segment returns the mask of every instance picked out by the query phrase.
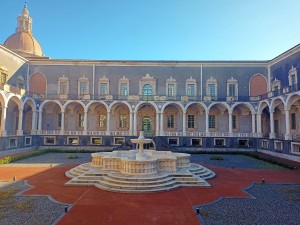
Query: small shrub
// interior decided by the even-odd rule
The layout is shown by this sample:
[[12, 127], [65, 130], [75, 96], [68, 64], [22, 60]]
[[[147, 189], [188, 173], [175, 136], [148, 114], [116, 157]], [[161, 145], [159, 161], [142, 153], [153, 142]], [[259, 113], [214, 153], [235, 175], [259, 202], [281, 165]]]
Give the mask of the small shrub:
[[74, 154], [70, 154], [66, 157], [69, 159], [77, 159], [78, 157], [78, 156]]
[[216, 155], [211, 157], [210, 156], [210, 160], [224, 160], [222, 156]]
[[26, 200], [26, 201], [21, 203], [17, 203], [15, 206], [15, 208], [23, 212], [25, 212], [31, 210], [33, 207], [33, 199], [29, 198], [31, 199]]
[[11, 162], [12, 162], [12, 158], [13, 157], [7, 156], [1, 159], [0, 160], [0, 165], [7, 164]]

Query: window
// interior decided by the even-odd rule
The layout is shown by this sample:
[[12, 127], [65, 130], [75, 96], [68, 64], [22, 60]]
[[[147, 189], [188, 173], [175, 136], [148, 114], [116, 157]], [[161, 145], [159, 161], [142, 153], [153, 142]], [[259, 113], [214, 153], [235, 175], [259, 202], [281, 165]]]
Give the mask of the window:
[[193, 84], [188, 84], [188, 90], [187, 95], [190, 96], [195, 96], [195, 85]]
[[179, 139], [177, 138], [169, 138], [168, 140], [168, 144], [174, 146], [178, 146], [179, 143]]
[[168, 96], [170, 97], [174, 97], [175, 95], [175, 84], [168, 84]]
[[291, 128], [292, 130], [296, 130], [296, 124], [297, 126], [296, 121], [296, 113], [291, 113]]
[[188, 97], [192, 97], [196, 96], [197, 91], [196, 87], [197, 83], [196, 85], [196, 80], [191, 77], [190, 78], [186, 80], [186, 94]]
[[229, 91], [228, 96], [236, 97], [235, 96], [235, 85], [233, 84], [229, 84]]
[[7, 73], [4, 72], [0, 70], [1, 71], [1, 75], [0, 80], [1, 78], [1, 84], [6, 84], [7, 80]]
[[99, 127], [101, 128], [105, 128], [106, 126], [106, 115], [99, 115]]
[[228, 100], [233, 100], [237, 98], [238, 94], [238, 84], [237, 80], [232, 77], [231, 78], [227, 80], [227, 97], [231, 97], [229, 98], [226, 99]]
[[194, 115], [188, 115], [188, 128], [195, 128], [195, 120]]
[[66, 81], [61, 81], [59, 87], [60, 85], [60, 94], [63, 95], [68, 94], [67, 88], [68, 84]]
[[100, 89], [99, 93], [100, 91], [100, 96], [104, 96], [108, 95], [108, 83], [100, 83]]
[[44, 145], [56, 145], [56, 137], [54, 136], [45, 136], [44, 139]]
[[119, 115], [119, 127], [122, 128], [126, 128], [127, 126], [128, 121], [126, 120], [128, 120], [126, 115]]
[[127, 84], [128, 83], [121, 83], [120, 86], [120, 95], [123, 96], [127, 96], [128, 95]]
[[167, 128], [174, 128], [174, 115], [168, 115], [167, 120]]
[[59, 78], [58, 83], [58, 94], [61, 95], [65, 95], [69, 94], [69, 79], [63, 75], [63, 76]]
[[100, 137], [91, 137], [90, 140], [91, 145], [102, 145], [102, 138]]
[[84, 95], [89, 95], [89, 79], [86, 77], [84, 76], [80, 78], [78, 82], [78, 90], [79, 96], [78, 96], [79, 98], [82, 97], [86, 98], [87, 96]]
[[125, 141], [125, 138], [123, 137], [115, 137], [114, 140], [114, 144], [118, 145], [122, 145]]
[[176, 81], [172, 76], [166, 80], [166, 95], [169, 97], [175, 97], [176, 95]]
[[280, 120], [276, 119], [274, 121], [274, 132], [277, 134], [279, 134], [279, 121]]
[[143, 87], [143, 96], [152, 96], [153, 94], [152, 90], [152, 86], [149, 84], [145, 84]]
[[99, 87], [98, 91], [99, 96], [105, 97], [103, 96], [109, 95], [109, 79], [105, 76], [103, 76], [103, 77], [99, 79], [99, 85], [98, 83]]
[[271, 85], [272, 86], [272, 90], [275, 97], [276, 96], [280, 94], [281, 81], [275, 78]]
[[80, 95], [83, 95], [88, 94], [88, 90], [87, 87], [87, 85], [88, 87], [87, 82], [80, 82]]
[[209, 115], [209, 128], [213, 129], [217, 127], [216, 126], [215, 115]]
[[78, 127], [84, 127], [84, 114], [78, 114]]
[[79, 137], [67, 137], [67, 144], [70, 145], [78, 145], [79, 143]]
[[232, 115], [232, 129], [237, 129], [237, 116], [236, 115]]
[[289, 86], [291, 87], [291, 91], [296, 91], [297, 89], [297, 70], [296, 68], [292, 66], [292, 67], [289, 72]]
[[206, 82], [206, 96], [207, 96], [211, 99], [215, 99], [217, 96], [217, 80], [212, 77], [210, 77]]
[[61, 128], [62, 122], [62, 114], [60, 113], [58, 113], [58, 117], [57, 121], [58, 123], [57, 124], [58, 128]]
[[25, 89], [25, 82], [26, 82], [24, 78], [22, 77], [24, 76], [18, 76], [16, 83], [17, 83], [17, 87], [20, 89]]
[[215, 97], [216, 95], [216, 94], [215, 91], [216, 93], [215, 88], [215, 84], [208, 84], [208, 96]]

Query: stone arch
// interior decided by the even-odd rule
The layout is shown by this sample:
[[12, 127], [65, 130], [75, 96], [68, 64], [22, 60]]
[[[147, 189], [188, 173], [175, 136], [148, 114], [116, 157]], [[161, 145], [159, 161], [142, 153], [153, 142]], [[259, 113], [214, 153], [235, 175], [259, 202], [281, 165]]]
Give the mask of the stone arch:
[[39, 108], [39, 110], [42, 114], [41, 121], [43, 122], [39, 125], [42, 130], [60, 130], [60, 128], [58, 125], [58, 116], [62, 111], [62, 106], [60, 102], [56, 100], [47, 100], [43, 102], [42, 102]]
[[115, 101], [109, 106], [110, 118], [110, 125], [111, 131], [129, 131], [130, 127], [131, 118], [131, 114], [132, 110], [130, 105], [128, 102], [120, 101]]
[[144, 104], [149, 104], [155, 108], [156, 113], [160, 112], [159, 111], [158, 107], [157, 106], [154, 102], [142, 101], [141, 101], [135, 106], [134, 111], [134, 113], [137, 113], [139, 108]]
[[86, 106], [87, 117], [88, 119], [87, 126], [88, 124], [87, 130], [90, 131], [105, 131], [107, 130], [108, 110], [108, 105], [103, 101], [90, 101]]
[[231, 110], [230, 106], [226, 103], [222, 102], [214, 102], [209, 105], [207, 109], [207, 113], [209, 114], [209, 122], [208, 120], [209, 126], [209, 131], [214, 132], [226, 132], [229, 130], [228, 126], [229, 122], [229, 115], [228, 115], [231, 111]]
[[184, 111], [185, 110], [183, 105], [179, 103], [175, 102], [167, 102], [162, 106], [161, 111], [163, 113], [165, 109], [168, 105], [173, 104], [178, 105], [181, 109], [183, 113]]
[[108, 108], [109, 112], [111, 111], [113, 107], [117, 104], [125, 104], [128, 108], [131, 114], [132, 110], [132, 108], [130, 104], [128, 102], [124, 101], [113, 101], [109, 106]]
[[22, 104], [23, 112], [23, 122], [22, 126], [23, 130], [23, 134], [30, 134], [32, 130], [36, 130], [35, 124], [34, 120], [36, 121], [35, 111], [36, 109], [36, 105], [35, 101], [31, 98], [26, 97]]
[[232, 128], [233, 132], [248, 133], [250, 133], [255, 130], [255, 125], [252, 120], [253, 116], [254, 114], [255, 116], [255, 110], [253, 106], [250, 103], [246, 102], [237, 102], [233, 104], [231, 108], [232, 112]]
[[261, 74], [255, 74], [250, 78], [249, 85], [249, 96], [258, 96], [264, 94], [266, 94], [268, 92], [268, 88], [267, 81], [266, 77]]
[[20, 97], [12, 94], [9, 94], [8, 98], [7, 99], [6, 118], [5, 121], [7, 134], [12, 135], [16, 135], [18, 129], [19, 130], [20, 129], [19, 124], [19, 120], [20, 110], [23, 110], [22, 105], [23, 107]]
[[47, 93], [47, 81], [46, 77], [43, 73], [39, 73], [39, 72], [31, 75], [29, 81], [29, 92], [33, 94], [37, 94], [44, 95]]
[[186, 131], [189, 132], [205, 132], [206, 126], [205, 128], [206, 122], [205, 123], [206, 117], [207, 106], [204, 103], [200, 102], [190, 102], [185, 106], [184, 113], [186, 113], [186, 119], [185, 123]]
[[136, 126], [137, 126], [136, 129], [138, 131], [143, 130], [145, 136], [151, 136], [154, 134], [155, 134], [157, 124], [156, 123], [157, 114], [159, 110], [158, 109], [157, 105], [152, 102], [150, 102], [142, 101], [137, 104], [134, 111], [136, 114], [137, 121]]
[[286, 109], [289, 110], [294, 103], [300, 99], [300, 92], [296, 93], [294, 93], [288, 96], [286, 100]]

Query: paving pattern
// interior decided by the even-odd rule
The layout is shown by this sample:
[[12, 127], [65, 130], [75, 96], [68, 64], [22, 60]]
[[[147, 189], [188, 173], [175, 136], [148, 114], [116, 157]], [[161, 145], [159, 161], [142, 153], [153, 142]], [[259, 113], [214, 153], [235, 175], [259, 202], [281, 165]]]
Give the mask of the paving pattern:
[[[134, 194], [114, 193], [100, 190], [93, 187], [67, 187], [63, 185], [69, 179], [63, 174], [76, 165], [68, 165], [36, 167], [28, 167], [0, 167], [0, 180], [10, 180], [15, 176], [19, 179], [26, 179], [30, 185], [35, 186], [23, 194], [51, 195], [55, 200], [66, 203], [71, 204], [72, 208], [58, 222], [58, 224], [84, 224], [117, 225], [121, 224], [128, 225], [167, 225], [171, 224], [190, 225], [200, 225], [200, 217], [195, 214], [195, 206], [208, 204], [222, 198], [252, 198], [243, 189], [248, 187], [254, 182], [260, 183], [264, 179], [266, 184], [275, 183], [287, 183], [300, 184], [300, 170], [278, 170], [256, 169], [224, 168], [210, 165], [203, 165], [216, 172], [217, 176], [210, 180], [211, 188], [203, 189], [195, 187], [183, 187], [172, 191], [146, 194]], [[245, 214], [245, 219], [249, 221], [253, 220]], [[224, 213], [224, 222], [226, 218], [226, 213]], [[274, 216], [281, 216], [276, 214], [271, 214]], [[243, 204], [238, 207], [243, 208]]]

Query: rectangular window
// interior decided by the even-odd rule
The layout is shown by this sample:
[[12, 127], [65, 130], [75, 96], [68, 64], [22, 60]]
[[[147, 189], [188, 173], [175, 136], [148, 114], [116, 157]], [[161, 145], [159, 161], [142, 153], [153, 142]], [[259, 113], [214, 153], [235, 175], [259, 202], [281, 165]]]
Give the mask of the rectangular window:
[[67, 91], [67, 85], [68, 83], [64, 81], [61, 81], [59, 85], [60, 85], [60, 94], [63, 95], [68, 94]]
[[236, 115], [232, 115], [232, 129], [237, 129], [237, 119]]
[[127, 83], [121, 83], [120, 86], [120, 95], [123, 96], [127, 96], [128, 94], [128, 92]]
[[102, 138], [100, 137], [91, 137], [90, 140], [91, 145], [102, 145]]
[[209, 115], [209, 128], [213, 129], [216, 128], [215, 119], [215, 115]]
[[114, 139], [114, 143], [112, 144], [121, 145], [125, 142], [125, 138], [123, 137], [115, 137]]
[[195, 128], [195, 120], [194, 115], [188, 115], [188, 128]]
[[80, 82], [80, 95], [83, 95], [88, 94], [87, 86], [87, 82]]
[[127, 126], [127, 121], [128, 123], [127, 118], [127, 116], [125, 115], [120, 115], [119, 118], [119, 127], [122, 128], [126, 128]]
[[236, 97], [235, 88], [235, 84], [229, 84], [229, 88], [228, 86], [229, 90], [228, 96], [232, 97]]
[[296, 130], [296, 113], [291, 113], [291, 128], [292, 130]]
[[104, 96], [108, 95], [108, 83], [100, 83], [100, 93], [99, 91], [100, 95], [100, 96]]
[[174, 115], [169, 115], [167, 119], [167, 128], [174, 128]]
[[208, 95], [212, 97], [215, 97], [216, 92], [215, 91], [215, 84], [208, 84]]
[[168, 96], [170, 97], [174, 97], [175, 95], [175, 85], [173, 84], [168, 84]]
[[7, 76], [5, 73], [1, 73], [1, 84], [6, 84]]
[[84, 127], [84, 114], [78, 114], [78, 126], [80, 127]]
[[279, 120], [274, 120], [274, 132], [277, 134], [279, 134]]
[[195, 84], [188, 84], [188, 88], [187, 93], [188, 91], [187, 95], [190, 96], [195, 96]]
[[57, 119], [58, 123], [57, 126], [58, 124], [58, 128], [61, 128], [62, 120], [62, 114], [60, 113], [58, 113], [58, 121]]
[[106, 115], [100, 115], [99, 118], [99, 127], [101, 128], [105, 128], [106, 126]]

